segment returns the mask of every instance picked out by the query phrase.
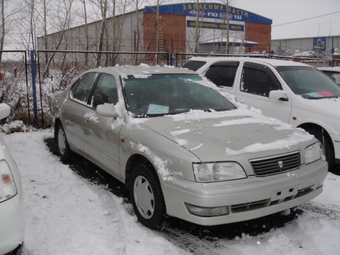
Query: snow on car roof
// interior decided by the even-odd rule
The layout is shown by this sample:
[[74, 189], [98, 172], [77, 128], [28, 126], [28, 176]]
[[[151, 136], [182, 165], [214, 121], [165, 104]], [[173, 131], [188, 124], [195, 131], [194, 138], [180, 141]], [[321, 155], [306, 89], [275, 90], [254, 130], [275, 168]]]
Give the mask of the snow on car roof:
[[157, 74], [192, 74], [197, 75], [197, 73], [193, 71], [186, 69], [176, 68], [172, 66], [151, 66], [144, 64], [142, 64], [138, 66], [117, 66], [109, 67], [97, 68], [88, 70], [88, 72], [104, 72], [112, 74], [117, 74], [123, 76], [133, 75], [133, 76], [141, 78], [142, 77], [147, 77], [148, 75]]
[[291, 61], [287, 60], [282, 60], [265, 58], [261, 58], [241, 57], [193, 57], [189, 59], [191, 60], [189, 61], [205, 61], [210, 64], [211, 64], [217, 61], [239, 61], [244, 62], [246, 61], [256, 63], [266, 63], [275, 66], [309, 66], [309, 65], [298, 62]]

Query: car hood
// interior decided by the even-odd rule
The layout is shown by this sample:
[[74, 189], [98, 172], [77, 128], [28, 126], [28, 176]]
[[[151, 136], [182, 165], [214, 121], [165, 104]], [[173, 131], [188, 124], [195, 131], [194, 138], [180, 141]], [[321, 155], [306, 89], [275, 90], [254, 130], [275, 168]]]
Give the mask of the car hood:
[[144, 126], [169, 139], [193, 153], [202, 161], [219, 161], [232, 158], [238, 155], [247, 153], [254, 154], [253, 157], [268, 155], [270, 150], [270, 155], [275, 154], [282, 153], [294, 150], [299, 150], [302, 142], [309, 142], [314, 138], [302, 130], [295, 128], [289, 124], [283, 123], [275, 119], [271, 119], [259, 114], [243, 110], [235, 110], [227, 112], [214, 112], [192, 111], [188, 113], [176, 115], [152, 118], [149, 119], [143, 123]]

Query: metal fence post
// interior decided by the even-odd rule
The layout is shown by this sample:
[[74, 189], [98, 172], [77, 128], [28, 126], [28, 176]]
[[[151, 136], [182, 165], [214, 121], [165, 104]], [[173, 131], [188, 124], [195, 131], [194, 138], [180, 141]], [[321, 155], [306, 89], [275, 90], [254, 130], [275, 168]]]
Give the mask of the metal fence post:
[[38, 126], [38, 119], [37, 108], [36, 91], [36, 85], [35, 76], [36, 78], [35, 69], [35, 63], [34, 54], [34, 50], [31, 50], [31, 66], [32, 84], [33, 103], [34, 119], [34, 126]]
[[171, 53], [169, 53], [168, 56], [169, 59], [168, 64], [171, 66], [173, 66], [173, 54]]

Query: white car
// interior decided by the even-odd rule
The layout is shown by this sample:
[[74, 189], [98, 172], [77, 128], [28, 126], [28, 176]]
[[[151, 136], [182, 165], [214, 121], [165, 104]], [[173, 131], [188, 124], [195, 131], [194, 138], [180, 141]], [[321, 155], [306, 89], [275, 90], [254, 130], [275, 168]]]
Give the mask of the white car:
[[263, 114], [280, 120], [304, 129], [315, 136], [323, 145], [330, 168], [336, 163], [340, 164], [340, 89], [335, 82], [312, 66], [296, 62], [289, 61], [259, 58], [233, 57], [194, 57], [182, 66], [204, 75], [224, 91], [235, 96], [237, 101], [241, 102], [261, 110]]
[[[6, 254], [18, 248], [24, 242], [24, 223], [23, 204], [21, 182], [19, 171], [15, 162], [2, 138], [0, 136], [0, 177], [1, 175], [0, 184], [0, 254]], [[5, 104], [0, 104], [0, 119], [4, 119], [9, 115], [11, 110], [9, 106]]]
[[178, 68], [141, 66], [135, 67], [124, 66], [94, 69], [86, 71], [63, 92], [57, 92], [51, 96], [50, 113], [51, 122], [62, 160], [67, 160], [72, 151], [79, 153], [99, 166], [123, 183], [129, 192], [134, 209], [139, 221], [146, 226], [153, 229], [161, 228], [168, 215], [201, 225], [216, 225], [247, 220], [264, 216], [296, 206], [313, 198], [322, 192], [323, 182], [327, 174], [327, 163], [324, 159], [320, 145], [314, 137], [302, 130], [277, 120], [267, 118], [258, 112], [237, 107], [221, 94], [214, 84], [193, 71]]
[[325, 73], [327, 75], [331, 78], [340, 86], [340, 66], [335, 66], [337, 67], [318, 67], [318, 69]]

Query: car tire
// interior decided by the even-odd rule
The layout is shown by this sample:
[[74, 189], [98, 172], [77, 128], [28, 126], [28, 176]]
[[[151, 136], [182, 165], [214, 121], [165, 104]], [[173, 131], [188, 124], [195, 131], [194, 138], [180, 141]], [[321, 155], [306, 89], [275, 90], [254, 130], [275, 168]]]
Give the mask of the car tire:
[[71, 153], [71, 152], [66, 136], [63, 126], [60, 124], [59, 124], [56, 131], [56, 140], [59, 154], [62, 162], [66, 162], [69, 160]]
[[155, 172], [151, 170], [151, 166], [148, 166], [144, 164], [138, 164], [134, 169], [131, 175], [130, 184], [129, 188], [131, 196], [132, 203], [134, 210], [139, 222], [151, 229], [160, 229], [164, 224], [166, 219], [165, 204], [163, 194], [160, 185], [159, 181]]
[[326, 158], [329, 168], [330, 169], [334, 166], [335, 162], [335, 158], [334, 151], [332, 147], [331, 142], [328, 137], [329, 136], [324, 135], [321, 130], [313, 129], [307, 129], [306, 131], [311, 134], [314, 135], [315, 138], [319, 140], [323, 147]]

